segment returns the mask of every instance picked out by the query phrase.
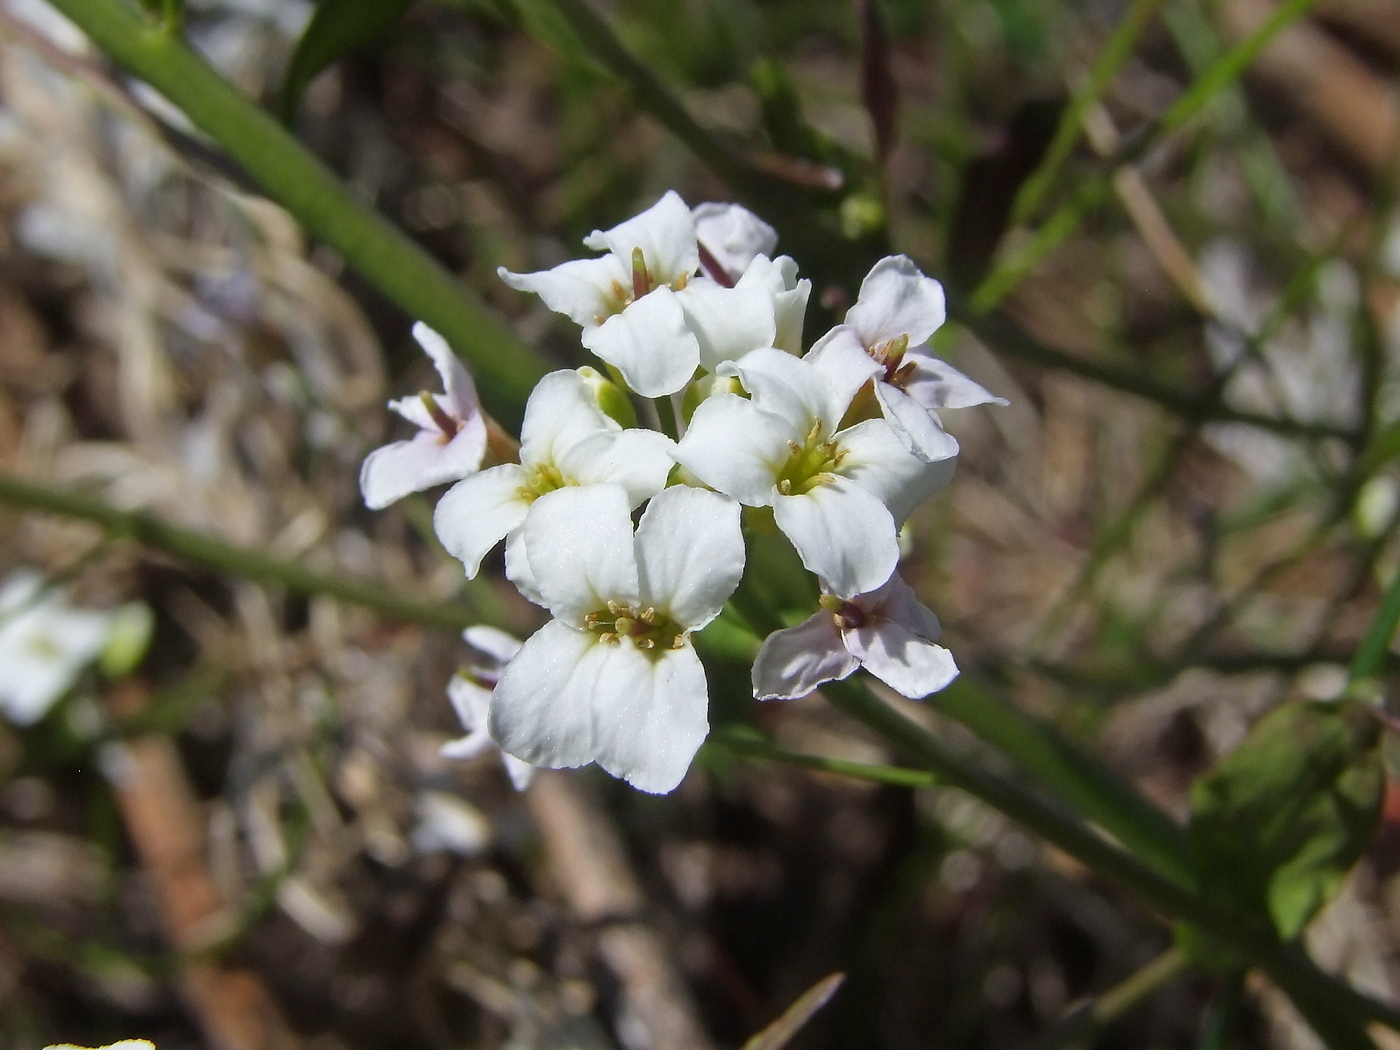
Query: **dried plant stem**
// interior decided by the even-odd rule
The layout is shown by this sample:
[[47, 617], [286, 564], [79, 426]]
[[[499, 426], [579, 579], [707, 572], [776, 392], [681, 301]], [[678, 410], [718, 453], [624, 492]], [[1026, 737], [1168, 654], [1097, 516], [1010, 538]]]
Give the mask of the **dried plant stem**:
[[344, 256], [348, 262], [405, 311], [440, 332], [471, 363], [483, 400], [494, 415], [512, 424], [518, 421], [521, 406], [547, 366], [535, 349], [518, 338], [499, 317], [422, 248], [350, 192], [337, 175], [297, 141], [276, 119], [245, 97], [172, 32], [117, 0], [50, 0], [110, 57], [163, 94], [224, 149], [259, 185], [311, 232]]

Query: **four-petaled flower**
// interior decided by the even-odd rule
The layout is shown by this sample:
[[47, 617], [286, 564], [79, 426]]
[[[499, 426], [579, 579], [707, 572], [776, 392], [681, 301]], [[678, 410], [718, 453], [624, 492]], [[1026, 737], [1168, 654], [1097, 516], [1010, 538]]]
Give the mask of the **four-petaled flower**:
[[777, 526], [789, 538], [807, 568], [829, 582], [833, 592], [846, 598], [877, 588], [889, 578], [898, 561], [897, 528], [918, 502], [950, 480], [958, 443], [944, 433], [938, 460], [931, 463], [908, 453], [888, 423], [878, 418], [838, 429], [854, 390], [838, 391], [809, 362], [775, 349], [760, 349], [745, 356], [727, 369], [737, 375], [752, 399], [726, 392], [713, 396], [699, 405], [674, 456], [704, 483], [750, 507], [772, 507]]
[[507, 574], [533, 600], [537, 600], [523, 546], [525, 535], [520, 529], [536, 500], [545, 494], [569, 486], [615, 483], [625, 489], [631, 509], [661, 490], [673, 465], [671, 441], [660, 433], [638, 429], [624, 430], [600, 409], [587, 381], [575, 371], [559, 370], [544, 377], [529, 397], [521, 432], [520, 463], [498, 465], [459, 481], [437, 504], [433, 525], [446, 550], [464, 563], [467, 577], [474, 577], [485, 554], [508, 535]]
[[677, 194], [668, 191], [653, 207], [607, 231], [595, 231], [584, 240], [586, 247], [609, 253], [598, 258], [568, 261], [547, 271], [517, 275], [502, 268], [497, 272], [512, 287], [540, 295], [546, 305], [583, 326], [582, 345], [619, 370], [631, 389], [648, 398], [680, 392], [702, 364], [711, 371], [717, 363], [772, 342], [775, 327], [772, 296], [760, 288], [731, 288], [699, 275], [700, 257], [694, 216]]
[[395, 442], [371, 452], [362, 464], [360, 482], [363, 497], [369, 509], [381, 509], [409, 494], [471, 475], [479, 469], [486, 450], [487, 430], [471, 376], [441, 336], [420, 321], [413, 326], [414, 337], [431, 358], [444, 384], [443, 395], [422, 391], [416, 396], [390, 401], [388, 407], [420, 428], [420, 432], [409, 440]]
[[[440, 753], [449, 759], [470, 760], [499, 747], [487, 728], [491, 696], [502, 670], [521, 648], [521, 642], [510, 634], [492, 627], [482, 625], [465, 629], [463, 638], [478, 656], [450, 680], [447, 689], [449, 699], [468, 735], [441, 745]], [[500, 752], [506, 771], [517, 790], [524, 790], [533, 778], [534, 767], [510, 754]]]
[[820, 610], [800, 625], [770, 634], [759, 650], [752, 668], [753, 695], [760, 699], [791, 699], [807, 695], [824, 682], [844, 679], [861, 666], [906, 697], [917, 699], [943, 689], [959, 674], [950, 651], [933, 643], [942, 633], [936, 616], [918, 601], [909, 585], [896, 573], [879, 589], [847, 599], [828, 593], [823, 595]]
[[930, 462], [941, 458], [947, 441], [936, 410], [1004, 402], [933, 354], [925, 344], [947, 317], [942, 285], [922, 274], [906, 256], [891, 256], [877, 262], [862, 283], [857, 303], [847, 312], [845, 320], [816, 342], [806, 356], [839, 388], [875, 397], [880, 411], [908, 450]]
[[738, 505], [720, 494], [686, 486], [670, 487], [652, 498], [633, 534], [627, 492], [612, 484], [558, 490], [538, 499], [525, 526], [527, 552], [541, 593], [554, 618], [527, 640], [502, 673], [491, 700], [490, 731], [503, 749], [535, 766], [572, 767], [594, 762], [646, 792], [661, 793], [676, 788], [708, 731], [708, 694], [704, 669], [688, 638], [714, 618], [739, 582], [745, 564]]
[[44, 580], [35, 572], [24, 570], [12, 574], [0, 589], [0, 667], [6, 672], [0, 679], [0, 708], [9, 720], [21, 726], [37, 722], [72, 687], [81, 672], [101, 654], [111, 629], [112, 614], [71, 608], [55, 590], [47, 590]]

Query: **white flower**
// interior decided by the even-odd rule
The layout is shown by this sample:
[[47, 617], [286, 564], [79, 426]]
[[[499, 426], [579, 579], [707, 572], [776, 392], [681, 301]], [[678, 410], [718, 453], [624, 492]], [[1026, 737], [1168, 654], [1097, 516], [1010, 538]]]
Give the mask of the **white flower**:
[[33, 571], [21, 570], [11, 575], [0, 589], [0, 668], [5, 669], [0, 681], [0, 708], [9, 720], [21, 726], [37, 722], [75, 683], [80, 673], [99, 656], [108, 637], [111, 614], [70, 608], [56, 591], [46, 590], [43, 579]]
[[668, 488], [650, 501], [633, 535], [627, 493], [617, 486], [599, 485], [557, 491], [539, 498], [525, 527], [530, 563], [554, 619], [528, 639], [502, 673], [491, 700], [490, 731], [503, 749], [536, 766], [571, 767], [593, 762], [645, 792], [666, 793], [678, 785], [708, 731], [705, 671], [688, 637], [715, 618], [742, 576], [744, 557], [738, 505], [720, 494], [683, 486]]
[[[521, 642], [506, 632], [487, 626], [475, 626], [464, 631], [463, 638], [479, 656], [464, 671], [453, 676], [448, 686], [448, 697], [468, 735], [442, 745], [440, 752], [444, 757], [460, 760], [472, 759], [498, 747], [488, 730], [488, 714], [491, 696], [502, 670], [521, 648]], [[506, 771], [517, 790], [524, 790], [533, 778], [534, 767], [507, 753], [500, 752]]]
[[797, 278], [797, 264], [786, 255], [771, 260], [764, 254], [754, 258], [736, 285], [737, 290], [764, 289], [772, 298], [775, 326], [771, 343], [756, 343], [747, 349], [755, 349], [769, 345], [796, 354], [801, 352], [802, 330], [811, 289], [811, 280]]
[[619, 370], [631, 389], [649, 398], [679, 392], [703, 363], [707, 369], [757, 346], [771, 345], [775, 326], [772, 297], [758, 294], [756, 289], [728, 288], [712, 280], [698, 277], [699, 254], [694, 217], [678, 195], [669, 191], [653, 207], [607, 231], [595, 231], [583, 241], [587, 247], [610, 253], [600, 258], [570, 261], [547, 271], [525, 274], [497, 270], [503, 280], [517, 289], [537, 293], [551, 309], [566, 314], [583, 327], [582, 345]]
[[875, 418], [838, 431], [853, 391], [838, 392], [812, 364], [773, 348], [751, 352], [730, 367], [753, 397], [751, 401], [730, 392], [712, 396], [700, 404], [674, 456], [699, 480], [749, 506], [772, 506], [777, 526], [788, 536], [807, 568], [827, 580], [835, 593], [846, 598], [876, 589], [890, 577], [898, 560], [897, 527], [921, 500], [950, 480], [958, 445], [944, 433], [940, 461], [930, 463], [908, 453], [888, 423]]
[[388, 402], [391, 409], [421, 429], [413, 439], [396, 442], [371, 452], [362, 465], [360, 481], [363, 498], [370, 509], [381, 509], [409, 494], [471, 475], [479, 469], [486, 449], [487, 431], [471, 375], [439, 334], [420, 322], [413, 326], [414, 337], [431, 358], [444, 384], [444, 394], [432, 394], [424, 390], [419, 395]]
[[[600, 409], [587, 382], [576, 371], [560, 370], [543, 377], [526, 405], [519, 464], [502, 464], [462, 479], [440, 499], [434, 514], [434, 529], [447, 550], [464, 563], [468, 578], [476, 576], [483, 556], [504, 538], [519, 531], [535, 501], [544, 494], [568, 486], [615, 483], [624, 488], [632, 508], [662, 489], [673, 463], [669, 438], [649, 430], [623, 429]], [[507, 558], [507, 574], [533, 599], [527, 563], [523, 556], [524, 535], [512, 535]]]
[[950, 651], [933, 643], [942, 631], [935, 615], [919, 602], [911, 589], [897, 573], [877, 590], [847, 600], [828, 594], [821, 599], [822, 609], [798, 626], [769, 634], [756, 656], [752, 671], [754, 695], [760, 699], [790, 699], [806, 695], [825, 681], [846, 679], [859, 665], [908, 698], [917, 699], [944, 688], [959, 674]]
[[755, 258], [760, 255], [772, 257], [778, 241], [776, 230], [753, 213], [739, 205], [708, 202], [694, 207], [692, 214], [700, 250], [700, 265], [706, 275], [722, 285], [732, 286], [740, 275], [745, 273]]
[[806, 356], [839, 388], [855, 392], [873, 379], [873, 392], [882, 413], [908, 450], [930, 462], [941, 456], [945, 438], [936, 411], [942, 408], [962, 408], [987, 403], [1007, 404], [933, 354], [925, 344], [947, 317], [942, 285], [921, 273], [907, 256], [891, 256], [877, 262], [863, 282], [856, 304], [848, 311], [845, 320], [816, 342]]

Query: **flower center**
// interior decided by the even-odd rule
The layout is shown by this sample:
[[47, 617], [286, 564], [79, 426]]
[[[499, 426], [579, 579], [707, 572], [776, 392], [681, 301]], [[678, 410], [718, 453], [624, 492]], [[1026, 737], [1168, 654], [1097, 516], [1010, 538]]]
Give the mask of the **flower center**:
[[649, 606], [639, 610], [632, 606], [610, 600], [606, 609], [584, 615], [586, 630], [597, 634], [598, 641], [605, 644], [620, 644], [625, 638], [639, 649], [656, 653], [684, 648], [686, 631], [678, 624]]
[[831, 613], [836, 626], [843, 630], [854, 630], [865, 626], [870, 622], [871, 614], [856, 602], [842, 599], [835, 595], [823, 594], [819, 600], [821, 608]]
[[[621, 281], [613, 279], [610, 289], [614, 313], [621, 312], [628, 306], [657, 288], [664, 285], [674, 291], [680, 291], [688, 285], [689, 275], [682, 273], [669, 283], [658, 281], [653, 273], [648, 269], [642, 248], [634, 247], [631, 254], [631, 288], [626, 287]], [[598, 318], [600, 325], [604, 318]]]
[[784, 496], [805, 494], [820, 484], [836, 481], [834, 472], [848, 453], [834, 440], [820, 441], [822, 420], [816, 419], [804, 443], [789, 441], [790, 456], [777, 478], [777, 489]]
[[431, 419], [441, 432], [439, 441], [444, 444], [452, 440], [463, 427], [463, 422], [455, 418], [441, 406], [434, 395], [428, 391], [424, 390], [419, 393], [420, 400]]
[[526, 482], [517, 489], [517, 494], [527, 502], [531, 503], [539, 497], [573, 483], [564, 477], [558, 468], [550, 463], [539, 463], [530, 468]]
[[903, 334], [866, 350], [869, 354], [884, 370], [883, 381], [901, 389], [913, 371], [913, 362], [907, 364], [902, 361], [909, 347], [909, 335]]

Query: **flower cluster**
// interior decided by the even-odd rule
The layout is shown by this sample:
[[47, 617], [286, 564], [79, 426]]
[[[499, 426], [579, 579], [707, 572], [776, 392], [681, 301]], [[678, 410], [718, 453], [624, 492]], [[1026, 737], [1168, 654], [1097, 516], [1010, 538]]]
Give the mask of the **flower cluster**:
[[949, 652], [936, 644], [940, 625], [897, 574], [899, 528], [919, 502], [949, 482], [959, 448], [937, 413], [1000, 400], [938, 358], [926, 343], [945, 318], [942, 288], [902, 256], [884, 258], [871, 270], [846, 318], [802, 353], [802, 327], [811, 286], [788, 257], [776, 257], [773, 228], [737, 205], [704, 204], [693, 210], [669, 192], [652, 209], [583, 242], [599, 254], [535, 273], [500, 272], [504, 280], [579, 324], [582, 344], [602, 361], [611, 379], [591, 368], [555, 371], [542, 379], [526, 404], [518, 461], [486, 465], [485, 423], [468, 375], [437, 336], [420, 325], [414, 332], [442, 375], [446, 393], [390, 403], [421, 430], [416, 438], [377, 451], [366, 460], [361, 485], [371, 507], [444, 481], [456, 481], [435, 507], [436, 534], [472, 577], [490, 551], [504, 540], [506, 575], [553, 618], [522, 644], [497, 632], [473, 629], [466, 640], [489, 659], [455, 678], [450, 696], [469, 734], [443, 753], [466, 758], [498, 743], [519, 786], [528, 766], [569, 767], [594, 762], [645, 791], [666, 792], [678, 785], [708, 730], [706, 677], [690, 637], [718, 615], [746, 571], [743, 522], [770, 523], [784, 534], [823, 589], [819, 609], [806, 622], [768, 637], [753, 664], [754, 694], [762, 698], [793, 698], [863, 667], [906, 696], [921, 697], [944, 687], [958, 673]]

